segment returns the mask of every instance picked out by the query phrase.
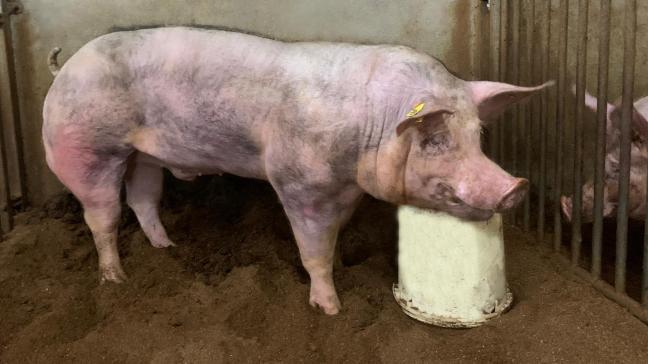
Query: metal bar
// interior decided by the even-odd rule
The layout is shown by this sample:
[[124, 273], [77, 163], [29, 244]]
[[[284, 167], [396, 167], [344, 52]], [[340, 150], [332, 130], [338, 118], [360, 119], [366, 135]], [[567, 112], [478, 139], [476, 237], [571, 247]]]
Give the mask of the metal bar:
[[[644, 308], [648, 308], [648, 193], [646, 199], [646, 206], [644, 226], [643, 256], [642, 273], [642, 283], [641, 298], [641, 302]], [[648, 190], [648, 178], [647, 180], [646, 192]]]
[[[520, 69], [519, 74], [521, 83], [527, 85], [531, 83], [528, 77], [529, 64], [527, 31], [528, 25], [527, 9], [526, 2], [520, 1], [519, 11], [520, 15], [520, 32], [519, 41], [520, 52], [519, 56], [520, 62]], [[527, 126], [527, 113], [528, 103], [523, 103], [519, 105], [518, 124], [517, 123], [518, 132], [518, 139], [521, 144], [520, 149], [520, 154], [519, 169], [517, 174], [528, 178], [527, 171], [527, 149], [526, 144]], [[528, 192], [520, 209], [517, 210], [518, 224], [524, 227], [524, 214], [528, 206]]]
[[599, 278], [601, 273], [602, 238], [603, 224], [603, 196], [606, 147], [607, 98], [609, 54], [610, 22], [611, 0], [601, 0], [600, 6], [599, 27], [599, 49], [598, 72], [598, 89], [597, 93], [598, 97], [597, 112], [597, 133], [595, 149], [594, 214], [594, 221], [592, 237], [592, 261], [591, 272], [594, 277]]
[[[491, 1], [490, 23], [491, 29], [490, 33], [491, 51], [490, 57], [491, 61], [491, 79], [496, 82], [499, 78], [500, 32], [500, 7], [501, 5], [500, 0]], [[495, 122], [490, 125], [489, 136], [489, 142], [490, 156], [494, 161], [498, 161], [498, 150], [499, 142], [498, 140], [499, 134], [498, 130], [499, 126], [497, 122]]]
[[20, 114], [14, 56], [12, 30], [10, 18], [10, 15], [19, 13], [21, 9], [19, 5], [15, 2], [7, 0], [2, 0], [2, 10], [5, 17], [2, 27], [4, 35], [6, 60], [8, 73], [9, 87], [9, 91], [12, 113], [13, 129], [14, 133], [13, 137], [16, 148], [16, 157], [20, 191], [20, 195], [23, 201], [23, 205], [27, 205], [27, 197], [26, 174], [22, 134], [22, 126]]
[[[10, 185], [7, 158], [7, 150], [5, 146], [5, 140], [4, 129], [2, 126], [2, 122], [0, 119], [0, 166], [1, 170], [0, 181], [2, 184], [2, 192], [0, 195], [0, 240], [2, 240], [2, 235], [12, 229], [13, 225], [13, 207], [11, 202]], [[4, 223], [7, 224], [6, 229]]]
[[[617, 292], [610, 284], [600, 279], [592, 277], [588, 271], [580, 267], [572, 266], [572, 271], [580, 278], [591, 284], [595, 288], [602, 293], [609, 299], [626, 308], [632, 314], [645, 323], [648, 323], [648, 310], [626, 294]], [[560, 255], [557, 255], [559, 260], [560, 260], [565, 264], [569, 264], [566, 258]]]
[[620, 147], [619, 197], [617, 221], [616, 250], [615, 279], [615, 288], [618, 293], [625, 293], [626, 260], [627, 256], [627, 237], [629, 182], [630, 165], [631, 121], [633, 109], [633, 87], [635, 62], [636, 32], [636, 0], [626, 0], [625, 18], [624, 25], [624, 54], [623, 77], [623, 90]]
[[[521, 22], [520, 20], [522, 7], [519, 1], [514, 1], [512, 4], [512, 31], [512, 40], [511, 55], [513, 63], [513, 66], [511, 70], [511, 81], [518, 86], [520, 82], [520, 70], [521, 62], [519, 52], [520, 54], [520, 44]], [[511, 126], [512, 129], [510, 134], [512, 143], [511, 144], [511, 170], [513, 175], [518, 175], [518, 133], [520, 126], [520, 115], [521, 109], [520, 105], [515, 105], [512, 113]], [[517, 219], [516, 220], [517, 215], [515, 210], [511, 215], [511, 223], [515, 226]]]
[[555, 151], [554, 199], [553, 212], [554, 224], [553, 247], [555, 251], [559, 251], [562, 244], [562, 223], [560, 201], [562, 192], [563, 150], [563, 124], [565, 117], [565, 99], [567, 96], [565, 92], [566, 87], [566, 73], [567, 57], [569, 0], [562, 0], [560, 8], [560, 25], [561, 33], [559, 49], [558, 84], [556, 90], [556, 121], [555, 128], [556, 132]]
[[[537, 226], [537, 240], [540, 242], [544, 241], [545, 213], [546, 183], [546, 171], [547, 162], [546, 158], [547, 148], [547, 133], [548, 101], [548, 90], [543, 90], [541, 95], [540, 120], [540, 169], [538, 187], [539, 188]], [[545, 1], [544, 3], [546, 6], [545, 10], [544, 27], [543, 32], [545, 40], [545, 48], [543, 54], [541, 71], [542, 75], [542, 82], [546, 82], [548, 75], [548, 69], [550, 45], [551, 33], [550, 27], [551, 19], [551, 1]]]
[[489, 32], [490, 26], [490, 20], [487, 21], [489, 14], [489, 10], [485, 2], [480, 9], [480, 13], [478, 17], [479, 21], [480, 43], [480, 56], [478, 64], [479, 64], [479, 80], [487, 79], [489, 74], [490, 66], [490, 36]]
[[[535, 0], [531, 0], [528, 9], [527, 25], [526, 29], [527, 47], [527, 80], [530, 85], [533, 81], [534, 57], [534, 39], [535, 17]], [[531, 174], [531, 164], [532, 144], [531, 135], [533, 131], [532, 124], [534, 107], [533, 109], [533, 101], [527, 105], [527, 115], [526, 119], [527, 123], [525, 129], [525, 145], [526, 149], [525, 154], [525, 175], [532, 183]], [[530, 194], [527, 193], [524, 202], [524, 209], [523, 226], [525, 231], [529, 231], [530, 227]]]
[[[475, 19], [477, 46], [477, 56], [475, 60], [476, 72], [474, 77], [478, 80], [483, 80], [487, 79], [490, 71], [490, 7], [489, 3], [484, 1], [480, 3]], [[485, 154], [489, 154], [489, 143], [490, 133], [488, 128], [482, 128], [482, 132], [480, 136], [480, 145]]]
[[[519, 2], [513, 2], [512, 5], [513, 9], [511, 18], [512, 20], [512, 45], [511, 49], [513, 65], [511, 72], [511, 81], [515, 84], [519, 84], [520, 80], [520, 66], [521, 62], [519, 56], [521, 24], [520, 20], [521, 12], [521, 6]], [[517, 146], [518, 140], [516, 131], [519, 124], [519, 106], [516, 104], [512, 117], [512, 125], [513, 131], [511, 134], [512, 140], [511, 165], [513, 174], [517, 176], [518, 170], [517, 152], [518, 154]]]
[[582, 238], [581, 226], [582, 186], [582, 159], [583, 153], [582, 146], [584, 102], [584, 92], [586, 81], [587, 34], [588, 12], [588, 6], [589, 0], [579, 0], [577, 60], [577, 84], [575, 110], [574, 145], [574, 156], [573, 169], [574, 179], [573, 183], [574, 193], [572, 219], [571, 254], [572, 265], [578, 265], [580, 258]]
[[[509, 0], [499, 0], [500, 5], [499, 9], [500, 15], [499, 27], [500, 45], [499, 52], [500, 50], [499, 63], [499, 77], [496, 81], [506, 81], [507, 71], [507, 64], [508, 56], [507, 58], [508, 46], [508, 10]], [[507, 125], [508, 113], [504, 113], [497, 123], [499, 124], [497, 128], [498, 134], [498, 152], [500, 164], [505, 167], [508, 164], [507, 155], [505, 151], [505, 145], [506, 141], [505, 132]]]

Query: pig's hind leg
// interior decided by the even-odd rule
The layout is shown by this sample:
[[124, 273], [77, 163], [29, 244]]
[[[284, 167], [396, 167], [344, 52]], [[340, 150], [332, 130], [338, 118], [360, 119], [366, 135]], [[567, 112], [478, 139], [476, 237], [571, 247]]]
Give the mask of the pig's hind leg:
[[159, 204], [163, 187], [163, 177], [162, 168], [158, 165], [148, 162], [136, 157], [129, 167], [126, 178], [127, 203], [132, 208], [136, 215], [142, 229], [152, 245], [157, 248], [162, 248], [176, 245], [168, 238], [164, 227], [161, 222], [159, 216]]
[[47, 158], [48, 164], [52, 170], [77, 198], [82, 204], [84, 211], [84, 218], [92, 233], [97, 251], [101, 282], [110, 281], [118, 283], [128, 279], [121, 266], [117, 247], [118, 227], [121, 212], [120, 201], [120, 193], [123, 176], [126, 168], [127, 151], [102, 154], [97, 152], [91, 147], [72, 139], [58, 143], [51, 147], [46, 144]]

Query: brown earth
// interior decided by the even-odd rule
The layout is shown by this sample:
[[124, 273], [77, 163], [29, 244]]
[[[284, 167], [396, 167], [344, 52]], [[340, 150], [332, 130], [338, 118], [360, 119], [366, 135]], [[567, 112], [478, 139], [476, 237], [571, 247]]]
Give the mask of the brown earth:
[[55, 362], [111, 363], [330, 362], [372, 363], [421, 362], [606, 362], [648, 363], [648, 327], [569, 273], [555, 258], [544, 254], [514, 227], [506, 230], [508, 280], [517, 300], [511, 311], [479, 328], [462, 330], [436, 328], [412, 320], [403, 314], [391, 295], [391, 284], [397, 279], [395, 263], [396, 241], [395, 208], [367, 198], [340, 237], [342, 261], [334, 276], [344, 309], [337, 317], [327, 317], [307, 305], [308, 279], [300, 264], [288, 223], [271, 189], [263, 183], [232, 178], [205, 178], [194, 184], [180, 184], [165, 196], [163, 220], [178, 247], [162, 250], [151, 247], [126, 208], [120, 234], [120, 250], [129, 279], [126, 284], [98, 284], [96, 255], [88, 229], [82, 224], [78, 204], [68, 196], [53, 200], [43, 209], [34, 209], [18, 216], [19, 225], [0, 246], [0, 363]]

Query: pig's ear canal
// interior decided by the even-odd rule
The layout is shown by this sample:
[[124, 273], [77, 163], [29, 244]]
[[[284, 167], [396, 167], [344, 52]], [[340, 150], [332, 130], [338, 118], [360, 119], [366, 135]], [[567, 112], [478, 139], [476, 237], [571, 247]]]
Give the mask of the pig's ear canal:
[[473, 101], [477, 107], [479, 118], [485, 122], [489, 122], [495, 120], [504, 112], [507, 107], [528, 97], [544, 89], [553, 85], [553, 81], [534, 87], [523, 87], [504, 83], [485, 81], [473, 81], [469, 83]]
[[443, 123], [444, 115], [450, 115], [455, 112], [443, 107], [427, 107], [423, 102], [415, 106], [397, 126], [396, 131], [397, 136], [399, 136], [411, 127], [416, 127], [421, 130], [425, 130], [429, 128]]

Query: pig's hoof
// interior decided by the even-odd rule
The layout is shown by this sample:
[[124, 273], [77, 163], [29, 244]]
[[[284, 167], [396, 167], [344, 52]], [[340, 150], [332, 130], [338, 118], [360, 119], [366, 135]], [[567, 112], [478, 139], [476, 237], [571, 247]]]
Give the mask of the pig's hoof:
[[103, 284], [106, 282], [121, 283], [125, 282], [128, 277], [120, 266], [113, 266], [109, 267], [100, 267], [100, 283]]
[[152, 240], [150, 241], [152, 246], [156, 248], [165, 248], [175, 246], [177, 245], [170, 240], [168, 239], [160, 239], [158, 240]]
[[334, 315], [338, 314], [341, 308], [341, 304], [336, 294], [332, 296], [328, 296], [320, 297], [311, 296], [309, 302], [311, 306], [321, 309], [325, 314], [330, 315]]

